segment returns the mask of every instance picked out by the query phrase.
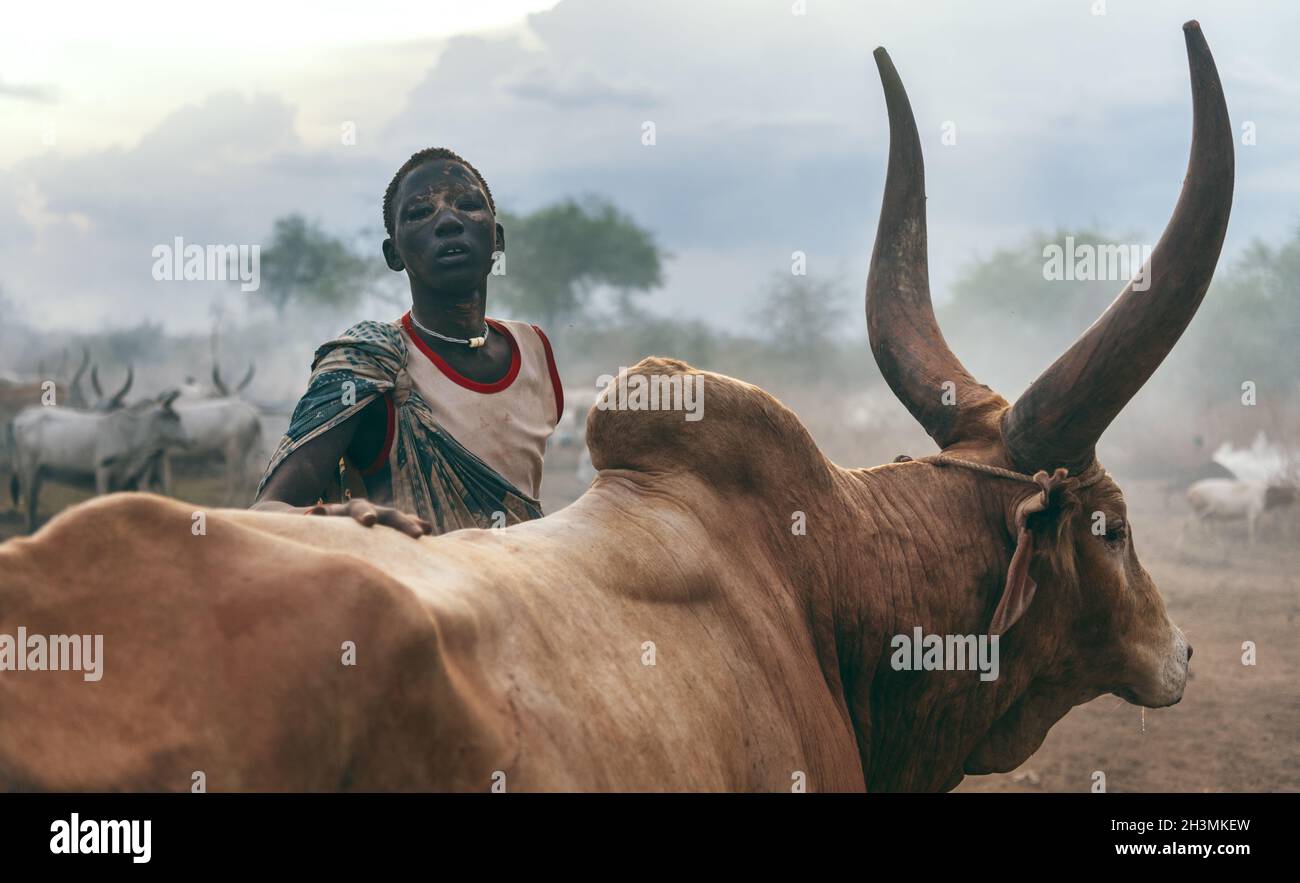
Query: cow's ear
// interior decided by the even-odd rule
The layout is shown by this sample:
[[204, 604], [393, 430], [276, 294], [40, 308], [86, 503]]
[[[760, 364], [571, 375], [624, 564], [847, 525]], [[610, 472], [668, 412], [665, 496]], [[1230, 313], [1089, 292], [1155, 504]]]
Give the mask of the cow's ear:
[[991, 620], [988, 634], [1001, 636], [1028, 610], [1038, 587], [1028, 572], [1034, 551], [1034, 534], [1028, 523], [1030, 517], [1049, 508], [1054, 491], [1067, 479], [1066, 470], [1058, 468], [1050, 476], [1044, 471], [1036, 472], [1032, 480], [1038, 487], [1036, 491], [1018, 500], [1008, 512], [1010, 527], [1016, 539], [1016, 546], [1008, 570], [1002, 594]]
[[1022, 524], [1018, 529], [1016, 546], [1007, 574], [1002, 594], [991, 620], [988, 631], [989, 635], [1002, 635], [1027, 611], [1036, 593], [1036, 584], [1029, 573], [1029, 564], [1033, 557], [1034, 535], [1028, 527]]

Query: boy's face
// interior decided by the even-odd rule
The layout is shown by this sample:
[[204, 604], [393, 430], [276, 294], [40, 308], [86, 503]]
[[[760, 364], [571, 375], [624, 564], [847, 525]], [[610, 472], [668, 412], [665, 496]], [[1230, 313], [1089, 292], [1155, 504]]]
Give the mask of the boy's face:
[[431, 160], [411, 170], [403, 179], [397, 191], [394, 207], [394, 233], [382, 245], [388, 265], [395, 271], [407, 270], [414, 280], [434, 290], [476, 289], [491, 271], [493, 250], [503, 238], [485, 194], [475, 175], [461, 163], [451, 160]]

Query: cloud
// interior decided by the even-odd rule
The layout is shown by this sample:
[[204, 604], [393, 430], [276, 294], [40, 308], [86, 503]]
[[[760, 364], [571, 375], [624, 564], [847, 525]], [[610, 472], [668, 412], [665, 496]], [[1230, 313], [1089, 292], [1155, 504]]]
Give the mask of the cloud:
[[133, 146], [74, 156], [51, 153], [26, 160], [0, 178], [0, 257], [6, 290], [45, 326], [77, 327], [130, 324], [145, 320], [159, 320], [174, 328], [203, 327], [213, 299], [224, 299], [239, 309], [249, 298], [222, 282], [156, 282], [151, 275], [153, 247], [179, 237], [198, 244], [261, 244], [275, 217], [291, 212], [334, 218], [357, 217], [355, 192], [340, 181], [355, 182], [365, 162], [339, 148], [334, 154], [306, 147], [293, 132], [293, 109], [275, 97], [221, 93], [175, 111]]
[[[1090, 225], [1153, 237], [1163, 228], [1181, 185], [1190, 134], [1190, 98], [1180, 22], [1195, 15], [1194, 3], [1175, 0], [1089, 15], [1089, 5], [1009, 0], [996, 9], [962, 3], [866, 4], [820, 0], [799, 17], [788, 3], [601, 0], [564, 0], [555, 10], [530, 16], [526, 33], [456, 37], [434, 52], [418, 85], [398, 91], [360, 55], [348, 59], [370, 105], [342, 118], [381, 118], [356, 147], [305, 141], [296, 131], [297, 112], [268, 79], [261, 94], [217, 93], [179, 108], [135, 143], [74, 157], [52, 152], [23, 161], [0, 177], [0, 281], [14, 300], [24, 300], [65, 325], [159, 317], [176, 326], [202, 326], [212, 297], [238, 297], [203, 287], [166, 287], [148, 279], [149, 248], [174, 237], [221, 243], [258, 242], [277, 216], [298, 210], [340, 234], [379, 226], [379, 200], [391, 174], [415, 149], [451, 146], [482, 169], [501, 205], [522, 212], [561, 198], [595, 192], [609, 196], [677, 256], [652, 307], [718, 323], [739, 322], [773, 271], [789, 267], [791, 251], [805, 251], [813, 273], [836, 274], [850, 290], [862, 291], [883, 184], [889, 134], [871, 49], [886, 44], [909, 89], [925, 150], [932, 282], [939, 300], [970, 259], [1022, 241], [1029, 230]], [[1201, 19], [1218, 62], [1235, 122], [1255, 121], [1259, 144], [1238, 149], [1238, 190], [1228, 252], [1255, 237], [1277, 240], [1294, 225], [1300, 130], [1291, 112], [1300, 79], [1300, 59], [1281, 35], [1296, 31], [1300, 9], [1249, 3], [1249, 14]], [[955, 124], [956, 144], [940, 139], [946, 122]], [[642, 143], [644, 123], [654, 123], [655, 144]]]
[[584, 64], [571, 64], [562, 66], [540, 65], [505, 77], [499, 83], [500, 89], [516, 98], [544, 103], [556, 107], [589, 108], [602, 105], [636, 108], [651, 108], [660, 102], [655, 90], [648, 85], [630, 80], [620, 81], [612, 79]]

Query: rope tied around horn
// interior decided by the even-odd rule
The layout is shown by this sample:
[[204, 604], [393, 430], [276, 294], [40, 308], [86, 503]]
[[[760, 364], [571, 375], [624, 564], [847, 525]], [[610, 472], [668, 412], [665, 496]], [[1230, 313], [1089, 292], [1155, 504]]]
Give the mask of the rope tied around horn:
[[1037, 489], [1018, 501], [1015, 507], [1016, 544], [1008, 570], [1003, 593], [993, 615], [989, 628], [990, 636], [1003, 634], [1024, 614], [1036, 593], [1037, 585], [1028, 572], [1034, 549], [1034, 536], [1027, 523], [1030, 516], [1048, 509], [1052, 504], [1053, 495], [1058, 491], [1078, 492], [1101, 481], [1108, 474], [1095, 459], [1077, 476], [1070, 476], [1067, 469], [1059, 466], [1050, 473], [1040, 469], [1032, 475], [1011, 470], [940, 454], [921, 458], [899, 455], [893, 462], [920, 462], [934, 465], [958, 467], [1002, 479], [1034, 485]]

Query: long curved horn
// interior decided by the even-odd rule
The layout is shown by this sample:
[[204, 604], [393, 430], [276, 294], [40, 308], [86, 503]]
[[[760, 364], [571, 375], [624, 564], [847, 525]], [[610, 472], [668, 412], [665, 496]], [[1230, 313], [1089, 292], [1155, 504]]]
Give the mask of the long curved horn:
[[226, 397], [230, 395], [229, 391], [223, 382], [220, 375], [219, 366], [214, 358], [212, 369], [212, 380], [214, 385], [221, 397]]
[[1006, 403], [987, 387], [979, 384], [964, 368], [948, 346], [937, 324], [929, 292], [923, 158], [914, 117], [903, 84], [886, 51], [878, 47], [874, 53], [885, 95], [890, 129], [890, 147], [885, 188], [866, 290], [866, 306], [869, 340], [876, 362], [892, 391], [939, 446], [944, 448], [978, 428], [980, 415]]
[[128, 364], [127, 376], [123, 386], [109, 401], [107, 405], [107, 409], [114, 409], [122, 406], [124, 398], [132, 386], [134, 377], [133, 372], [133, 366]]
[[1131, 281], [1100, 318], [1028, 388], [1004, 418], [1003, 437], [1012, 460], [1025, 470], [1054, 467], [1083, 468], [1093, 460], [1095, 444], [1112, 420], [1159, 366], [1194, 315], [1210, 283], [1227, 229], [1234, 185], [1233, 132], [1214, 61], [1196, 20], [1184, 24], [1193, 99], [1193, 134], [1187, 174], [1175, 210], [1145, 269], [1146, 290], [1134, 290]]
[[97, 364], [91, 368], [91, 386], [98, 400], [103, 400], [104, 396], [99, 380], [97, 370]]
[[236, 394], [243, 392], [250, 384], [255, 374], [256, 368], [254, 362], [250, 361], [249, 367], [244, 377], [237, 386], [235, 390]]

